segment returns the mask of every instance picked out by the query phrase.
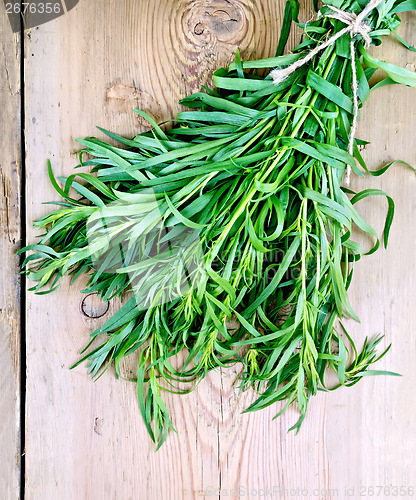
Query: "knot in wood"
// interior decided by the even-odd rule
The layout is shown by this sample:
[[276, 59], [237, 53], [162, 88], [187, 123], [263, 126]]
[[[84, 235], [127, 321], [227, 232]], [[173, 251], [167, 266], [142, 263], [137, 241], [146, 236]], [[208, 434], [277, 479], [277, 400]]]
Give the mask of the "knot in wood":
[[199, 38], [208, 39], [215, 39], [219, 41], [234, 44], [240, 43], [242, 33], [246, 31], [247, 20], [241, 7], [238, 1], [225, 0], [203, 1], [200, 0], [189, 4], [188, 11], [188, 24], [190, 31]]

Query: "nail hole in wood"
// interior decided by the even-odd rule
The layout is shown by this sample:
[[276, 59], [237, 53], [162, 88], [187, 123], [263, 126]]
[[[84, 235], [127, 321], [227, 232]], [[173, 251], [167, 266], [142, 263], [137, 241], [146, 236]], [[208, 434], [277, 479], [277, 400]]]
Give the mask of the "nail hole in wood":
[[194, 33], [197, 35], [202, 35], [204, 32], [204, 27], [202, 23], [197, 23], [194, 28]]
[[99, 297], [97, 293], [90, 293], [83, 298], [80, 305], [80, 309], [82, 314], [86, 317], [96, 319], [101, 317], [105, 315], [109, 308], [109, 302], [103, 302]]

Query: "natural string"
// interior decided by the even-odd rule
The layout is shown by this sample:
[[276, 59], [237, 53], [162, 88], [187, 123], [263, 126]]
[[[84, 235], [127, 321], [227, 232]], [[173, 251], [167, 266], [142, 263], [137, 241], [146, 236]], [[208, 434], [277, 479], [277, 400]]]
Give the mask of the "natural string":
[[[351, 37], [350, 46], [351, 54], [352, 76], [353, 106], [353, 120], [350, 132], [348, 150], [351, 156], [353, 156], [354, 144], [354, 139], [358, 124], [358, 84], [356, 66], [356, 56], [353, 38], [357, 34], [361, 36], [367, 47], [371, 42], [371, 38], [369, 34], [371, 30], [370, 26], [364, 21], [367, 15], [380, 4], [384, 0], [371, 0], [363, 10], [357, 15], [353, 13], [341, 10], [333, 6], [327, 5], [333, 12], [325, 16], [339, 20], [347, 25], [346, 27], [315, 48], [305, 56], [284, 69], [273, 69], [270, 74], [273, 80], [273, 84], [277, 84], [285, 80], [288, 76], [311, 60], [317, 54], [329, 46], [333, 45], [336, 41], [346, 33], [350, 33]], [[345, 181], [348, 187], [350, 183], [351, 168], [348, 164], [346, 172]]]

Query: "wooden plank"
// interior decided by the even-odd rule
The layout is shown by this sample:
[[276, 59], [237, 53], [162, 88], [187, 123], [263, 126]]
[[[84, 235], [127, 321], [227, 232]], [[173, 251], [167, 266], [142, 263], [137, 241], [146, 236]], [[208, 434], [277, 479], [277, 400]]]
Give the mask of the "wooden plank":
[[20, 242], [21, 149], [20, 88], [20, 34], [13, 34], [3, 6], [0, 10], [0, 100], [1, 104], [0, 121], [0, 228], [0, 251], [2, 262], [0, 273], [0, 409], [0, 497], [9, 500], [18, 499], [20, 495], [20, 292], [19, 259], [16, 255]]
[[[70, 289], [66, 280], [60, 290], [49, 296], [29, 296], [27, 341], [28, 365], [27, 402], [27, 499], [95, 499], [161, 499], [229, 497], [257, 496], [266, 488], [277, 498], [291, 498], [306, 488], [310, 499], [325, 490], [324, 498], [343, 498], [344, 488], [359, 481], [405, 481], [412, 477], [413, 466], [395, 452], [395, 464], [389, 458], [396, 437], [410, 449], [415, 444], [413, 434], [404, 442], [407, 423], [399, 416], [405, 409], [408, 416], [415, 405], [404, 408], [407, 391], [413, 388], [410, 375], [403, 379], [397, 393], [397, 379], [367, 380], [348, 391], [313, 398], [308, 416], [299, 435], [285, 433], [298, 417], [294, 408], [277, 421], [272, 421], [276, 408], [249, 415], [239, 414], [253, 398], [252, 392], [238, 396], [232, 384], [236, 373], [212, 373], [192, 395], [165, 397], [179, 434], [172, 434], [156, 455], [139, 416], [133, 383], [115, 380], [111, 371], [93, 385], [82, 367], [68, 371], [99, 320], [87, 319], [80, 312], [82, 282]], [[26, 33], [25, 52], [28, 223], [49, 210], [40, 204], [47, 199], [56, 199], [46, 175], [45, 160], [51, 158], [56, 175], [71, 174], [77, 159], [69, 154], [76, 147], [72, 139], [94, 134], [94, 124], [130, 136], [144, 125], [129, 110], [139, 106], [159, 120], [170, 118], [180, 109], [176, 101], [208, 82], [213, 69], [230, 62], [238, 45], [244, 58], [265, 57], [274, 54], [284, 2], [244, 0], [185, 1], [176, 0], [136, 2], [124, 0], [114, 3], [93, 1], [81, 3], [65, 16]], [[395, 272], [404, 272], [401, 256], [393, 249], [367, 260], [353, 286], [354, 304], [368, 330], [353, 330], [359, 339], [371, 331], [389, 303], [388, 288], [373, 277], [374, 269], [383, 270], [385, 282], [397, 287]], [[405, 88], [381, 90], [398, 104], [401, 111], [395, 118], [386, 106], [380, 107], [375, 96], [366, 109], [361, 131], [374, 126], [374, 152], [384, 148], [383, 139], [391, 134], [390, 125], [385, 125], [383, 137], [380, 124], [395, 120], [410, 124], [415, 98]], [[407, 371], [415, 360], [409, 343], [404, 352], [404, 332], [411, 331], [412, 319], [403, 313], [415, 273], [408, 245], [404, 255], [409, 259], [403, 290], [397, 289], [395, 299], [401, 322], [386, 318], [392, 325], [398, 346], [385, 363], [391, 369], [404, 369], [394, 364], [405, 356]], [[373, 180], [374, 185], [387, 182], [396, 195], [406, 178], [406, 195], [411, 199], [410, 173], [395, 169], [384, 179]], [[410, 211], [403, 196], [392, 240], [400, 238]], [[409, 132], [396, 136], [394, 147], [414, 158]], [[382, 423], [377, 427], [371, 419], [377, 404], [382, 410], [380, 420], [388, 420], [383, 412], [394, 411], [394, 428]], [[377, 209], [363, 206], [363, 214], [379, 224]], [[392, 60], [403, 56], [397, 45], [385, 50]], [[370, 298], [359, 305], [365, 285]], [[374, 154], [369, 159], [376, 167], [381, 157]], [[409, 229], [406, 234], [408, 244], [413, 236]], [[29, 239], [35, 237], [28, 225]]]
[[[385, 334], [380, 350], [392, 343], [391, 351], [373, 368], [398, 372], [404, 377], [374, 377], [363, 380], [352, 389], [338, 391], [328, 397], [327, 418], [333, 428], [328, 444], [328, 454], [330, 458], [332, 482], [340, 491], [345, 487], [354, 488], [354, 498], [369, 493], [368, 487], [373, 486], [376, 495], [380, 486], [404, 488], [402, 494], [410, 497], [407, 488], [416, 486], [416, 462], [409, 457], [414, 457], [416, 428], [414, 416], [416, 411], [414, 368], [416, 360], [415, 337], [416, 319], [413, 294], [416, 277], [414, 250], [416, 239], [416, 228], [414, 223], [416, 176], [412, 170], [402, 165], [395, 165], [381, 177], [352, 178], [352, 189], [357, 191], [369, 188], [378, 188], [392, 196], [396, 204], [396, 213], [387, 250], [382, 250], [358, 263], [350, 292], [351, 302], [361, 320], [361, 325], [350, 321], [347, 328], [361, 346], [366, 336], [371, 338], [379, 332]], [[358, 136], [371, 142], [362, 152], [370, 169], [374, 170], [394, 159], [400, 159], [416, 165], [415, 121], [416, 111], [416, 89], [390, 85], [373, 92], [363, 111]], [[375, 56], [414, 71], [416, 67], [416, 54], [403, 48], [393, 38], [384, 40], [382, 47], [371, 50]], [[362, 215], [382, 234], [387, 205], [383, 197], [375, 197], [356, 205]], [[399, 34], [415, 46], [415, 14], [401, 14], [403, 22]], [[386, 498], [398, 490], [385, 488], [379, 495]], [[349, 441], [340, 446], [342, 436]], [[363, 244], [369, 248], [369, 240]]]

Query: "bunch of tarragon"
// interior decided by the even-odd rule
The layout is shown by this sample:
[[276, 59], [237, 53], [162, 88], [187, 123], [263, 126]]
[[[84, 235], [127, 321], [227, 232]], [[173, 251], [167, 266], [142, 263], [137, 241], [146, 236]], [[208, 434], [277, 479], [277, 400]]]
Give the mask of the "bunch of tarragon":
[[[386, 353], [375, 354], [381, 336], [366, 341], [360, 353], [339, 320], [344, 317], [358, 319], [346, 297], [355, 264], [363, 254], [362, 247], [350, 238], [354, 224], [374, 239], [373, 253], [380, 246], [376, 232], [358, 214], [354, 204], [368, 196], [384, 195], [389, 203], [383, 241], [386, 246], [394, 209], [393, 201], [383, 192], [372, 188], [355, 193], [341, 185], [347, 165], [359, 176], [368, 171], [357, 147], [364, 142], [355, 140], [353, 157], [347, 149], [353, 116], [352, 65], [356, 66], [360, 107], [374, 88], [393, 83], [416, 86], [416, 74], [370, 56], [359, 36], [354, 38], [357, 60], [351, 60], [349, 33], [276, 86], [269, 76], [259, 76], [258, 69], [286, 67], [345, 26], [341, 22], [326, 16], [326, 5], [317, 20], [304, 24], [297, 22], [298, 0], [288, 1], [276, 58], [242, 62], [238, 51], [234, 64], [213, 74], [215, 88], [192, 95], [181, 102], [189, 109], [178, 114], [172, 128], [162, 128], [142, 111], [134, 110], [148, 119], [153, 128], [129, 140], [103, 130], [120, 148], [92, 137], [79, 141], [82, 145], [81, 166], [92, 166], [91, 174], [80, 173], [56, 180], [49, 167], [50, 180], [61, 198], [59, 208], [34, 223], [45, 232], [38, 243], [22, 249], [30, 252], [23, 263], [37, 293], [54, 291], [67, 273], [74, 279], [85, 273], [90, 277], [85, 292], [97, 292], [104, 302], [120, 296], [124, 304], [102, 327], [93, 332], [82, 361], [87, 360], [90, 374], [95, 378], [113, 364], [118, 377], [123, 357], [138, 351], [137, 392], [140, 410], [152, 440], [160, 447], [173, 425], [161, 396], [162, 390], [185, 393], [183, 382], [189, 382], [189, 391], [213, 369], [241, 363], [240, 388], [255, 387], [259, 397], [246, 411], [259, 410], [279, 401], [286, 402], [278, 414], [297, 401], [301, 416], [293, 428], [298, 429], [305, 416], [309, 397], [326, 388], [324, 374], [328, 367], [336, 372], [340, 385], [351, 386], [367, 374], [388, 373], [369, 370], [370, 365]], [[385, 0], [367, 16], [372, 43], [377, 45], [401, 23], [397, 13], [416, 8], [416, 0]], [[293, 19], [303, 29], [302, 41], [290, 55], [282, 55]], [[325, 3], [350, 12], [360, 12], [367, 2], [346, 0], [329, 0]], [[386, 73], [386, 78], [370, 89], [369, 80], [378, 67]], [[390, 165], [374, 173], [382, 174]], [[178, 366], [178, 353], [184, 361]]]

